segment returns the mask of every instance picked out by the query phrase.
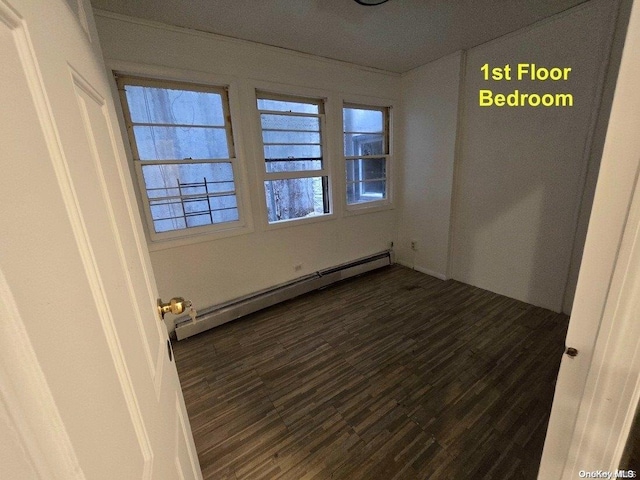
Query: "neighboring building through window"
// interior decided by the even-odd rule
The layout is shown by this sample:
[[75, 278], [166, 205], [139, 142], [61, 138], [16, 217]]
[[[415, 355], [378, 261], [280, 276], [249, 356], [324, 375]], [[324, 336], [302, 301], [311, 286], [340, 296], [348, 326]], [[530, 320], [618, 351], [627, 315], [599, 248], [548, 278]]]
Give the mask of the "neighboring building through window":
[[345, 104], [343, 111], [344, 151], [346, 166], [347, 205], [352, 205], [385, 200], [388, 196], [388, 183], [387, 174], [389, 159], [389, 133], [388, 108]]
[[324, 109], [323, 101], [303, 98], [274, 95], [257, 92], [257, 106], [260, 116], [265, 164], [264, 171], [264, 184], [268, 219], [269, 223], [312, 217], [330, 213], [328, 171], [324, 156], [323, 139]]
[[240, 220], [234, 170], [235, 159], [226, 89], [220, 88], [123, 76], [118, 75], [117, 80], [133, 154], [133, 159], [153, 238], [162, 238], [184, 235], [187, 231], [196, 233], [231, 226]]

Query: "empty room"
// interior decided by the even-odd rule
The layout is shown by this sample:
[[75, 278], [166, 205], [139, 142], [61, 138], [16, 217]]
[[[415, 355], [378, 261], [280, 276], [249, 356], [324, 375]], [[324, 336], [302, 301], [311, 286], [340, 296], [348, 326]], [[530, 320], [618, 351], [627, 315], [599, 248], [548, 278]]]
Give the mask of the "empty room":
[[549, 479], [634, 477], [638, 460], [636, 408], [640, 397], [639, 244], [640, 206], [638, 191], [640, 96], [637, 92], [640, 16], [634, 0], [598, 0], [441, 2], [429, 0], [65, 0], [0, 0], [6, 68], [3, 74], [3, 157], [8, 179], [0, 209], [6, 229], [0, 247], [0, 310], [6, 334], [0, 343], [0, 366], [3, 457], [12, 478], [279, 479]]

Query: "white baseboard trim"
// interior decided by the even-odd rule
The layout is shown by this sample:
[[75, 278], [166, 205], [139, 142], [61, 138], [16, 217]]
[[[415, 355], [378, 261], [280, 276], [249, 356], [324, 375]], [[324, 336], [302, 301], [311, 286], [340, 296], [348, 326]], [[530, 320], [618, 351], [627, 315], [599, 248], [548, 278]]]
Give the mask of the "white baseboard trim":
[[394, 263], [408, 268], [413, 269], [413, 265], [410, 264], [404, 261], [400, 260], [396, 260]]
[[333, 283], [392, 264], [392, 252], [387, 250], [371, 256], [362, 258], [314, 273], [246, 296], [238, 298], [226, 303], [205, 309], [194, 321], [187, 317], [182, 317], [176, 320], [175, 332], [178, 341], [257, 311], [298, 296], [327, 286]]
[[432, 276], [441, 280], [448, 280], [449, 278], [445, 275], [441, 273], [432, 270], [417, 266], [414, 266], [413, 269], [419, 272]]
[[403, 261], [396, 261], [395, 263], [405, 267], [410, 268], [419, 272], [439, 279], [444, 281], [450, 279], [446, 275], [429, 269], [418, 266], [412, 265]]

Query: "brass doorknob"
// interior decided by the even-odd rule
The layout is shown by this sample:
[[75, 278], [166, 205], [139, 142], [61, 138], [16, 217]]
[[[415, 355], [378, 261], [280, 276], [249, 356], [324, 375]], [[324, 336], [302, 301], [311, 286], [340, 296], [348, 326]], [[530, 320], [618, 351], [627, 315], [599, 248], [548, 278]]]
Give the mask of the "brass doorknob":
[[187, 310], [192, 304], [192, 302], [181, 297], [174, 297], [168, 303], [163, 303], [161, 299], [158, 297], [157, 306], [159, 315], [163, 320], [166, 313], [171, 313], [175, 315], [181, 314]]

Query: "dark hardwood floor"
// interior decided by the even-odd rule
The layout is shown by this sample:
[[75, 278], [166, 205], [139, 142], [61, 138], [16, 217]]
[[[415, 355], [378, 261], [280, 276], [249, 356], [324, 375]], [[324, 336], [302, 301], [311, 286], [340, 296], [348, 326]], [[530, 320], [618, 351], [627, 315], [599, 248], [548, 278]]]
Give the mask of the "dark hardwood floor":
[[314, 292], [174, 344], [175, 356], [199, 457], [205, 479], [519, 479], [536, 478], [568, 321], [568, 317], [454, 281], [442, 281], [403, 267], [393, 266]]

